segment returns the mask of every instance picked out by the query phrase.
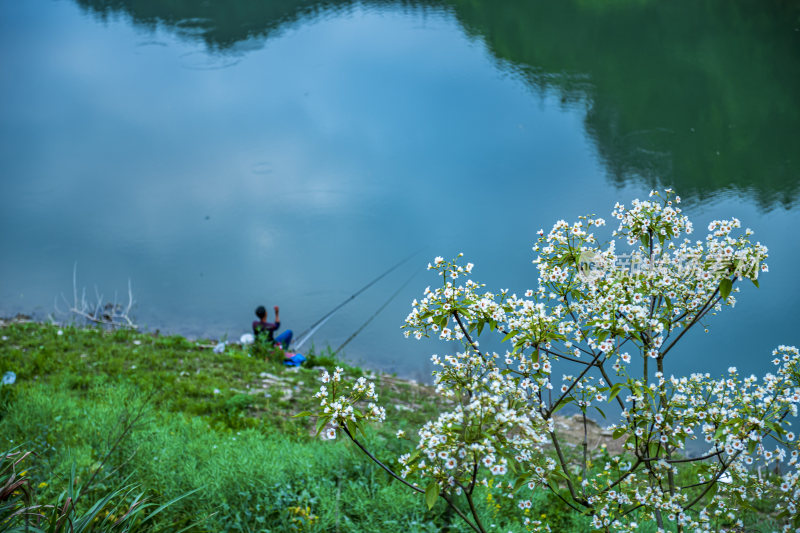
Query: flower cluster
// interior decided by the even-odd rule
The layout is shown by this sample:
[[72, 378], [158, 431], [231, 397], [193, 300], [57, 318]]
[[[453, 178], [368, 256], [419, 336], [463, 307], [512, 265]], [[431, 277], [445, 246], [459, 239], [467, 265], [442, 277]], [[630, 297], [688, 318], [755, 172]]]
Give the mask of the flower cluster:
[[[332, 376], [328, 371], [324, 371], [320, 379], [322, 385], [314, 397], [320, 400], [320, 407], [321, 411], [318, 415], [318, 434], [327, 424], [331, 425], [324, 434], [325, 438], [330, 439], [336, 438], [336, 428], [346, 428], [352, 435], [365, 421], [384, 421], [386, 416], [385, 409], [377, 404], [379, 398], [375, 391], [375, 384], [367, 381], [365, 377], [360, 377], [347, 389], [343, 379], [343, 369], [337, 366]], [[357, 403], [369, 401], [366, 407], [358, 408]]]
[[[433, 355], [435, 389], [452, 407], [419, 429], [416, 448], [399, 458], [401, 478], [425, 479], [430, 493], [470, 499], [474, 487], [483, 486], [511, 506], [532, 531], [547, 530], [546, 521], [525, 518], [532, 490], [549, 490], [588, 514], [597, 529], [636, 531], [642, 521], [654, 521], [660, 530], [728, 531], [742, 529], [741, 512], [755, 497], [773, 500], [786, 531], [800, 527], [799, 439], [788, 429], [800, 402], [800, 357], [795, 347], [780, 346], [774, 353], [776, 369], [761, 378], [740, 376], [734, 366], [720, 380], [703, 373], [680, 378], [666, 374], [668, 357], [685, 333], [726, 307], [734, 307], [741, 282], [747, 278], [757, 287], [759, 274], [767, 271], [768, 250], [736, 219], [711, 221], [706, 239], [690, 240], [694, 226], [679, 208], [680, 198], [668, 190], [652, 193], [648, 200], [616, 205], [610, 216], [619, 223], [607, 242], [600, 242], [607, 221], [594, 215], [579, 218], [574, 224], [559, 219], [548, 233], [541, 231], [534, 246], [539, 285], [517, 294], [508, 290], [493, 292], [469, 278], [475, 266], [437, 257], [428, 266], [442, 281], [414, 301], [404, 327], [406, 337], [434, 337], [459, 346], [451, 355]], [[617, 417], [609, 430], [622, 446], [622, 454], [593, 450], [586, 431], [589, 413]], [[323, 386], [324, 416], [340, 426], [360, 419], [352, 401], [330, 400]], [[583, 436], [565, 435], [557, 412], [566, 407], [583, 420]], [[496, 334], [509, 348], [500, 353], [482, 348], [482, 338]], [[754, 467], [779, 463], [781, 474], [763, 475]], [[637, 264], [637, 268], [611, 268], [623, 258]]]

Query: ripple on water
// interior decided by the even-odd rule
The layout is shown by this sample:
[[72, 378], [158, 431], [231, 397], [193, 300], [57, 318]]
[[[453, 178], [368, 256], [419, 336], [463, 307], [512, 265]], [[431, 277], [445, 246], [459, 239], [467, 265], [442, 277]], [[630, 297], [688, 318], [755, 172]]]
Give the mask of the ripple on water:
[[219, 70], [234, 67], [241, 61], [241, 57], [218, 54], [212, 54], [202, 51], [195, 51], [185, 53], [180, 56], [180, 67], [192, 70]]

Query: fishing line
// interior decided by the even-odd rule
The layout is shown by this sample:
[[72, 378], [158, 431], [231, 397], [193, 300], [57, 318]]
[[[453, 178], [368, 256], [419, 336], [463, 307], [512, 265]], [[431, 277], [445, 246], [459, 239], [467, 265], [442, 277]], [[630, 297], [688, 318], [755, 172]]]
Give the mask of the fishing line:
[[372, 315], [343, 343], [337, 348], [333, 354], [334, 357], [351, 341], [379, 314], [383, 311], [383, 310], [412, 280], [417, 274], [416, 272], [404, 282], [396, 292], [392, 294], [386, 302]]
[[304, 343], [329, 319], [340, 309], [374, 284], [406, 262], [418, 253], [416, 250], [415, 252], [406, 257], [375, 278], [350, 296], [318, 320], [298, 336], [300, 339], [297, 344], [293, 345], [293, 349], [298, 349]]

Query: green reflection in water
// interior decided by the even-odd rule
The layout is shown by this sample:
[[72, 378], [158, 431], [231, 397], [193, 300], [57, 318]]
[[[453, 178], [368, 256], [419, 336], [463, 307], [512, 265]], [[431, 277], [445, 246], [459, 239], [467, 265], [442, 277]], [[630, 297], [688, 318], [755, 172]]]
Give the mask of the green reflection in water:
[[247, 41], [264, 40], [291, 25], [360, 7], [402, 6], [417, 9], [445, 10], [453, 14], [468, 34], [485, 43], [501, 67], [525, 77], [534, 92], [557, 91], [563, 105], [585, 108], [585, 127], [606, 167], [609, 179], [619, 186], [632, 179], [652, 185], [671, 184], [688, 197], [701, 200], [724, 190], [734, 190], [755, 199], [764, 210], [776, 205], [792, 206], [800, 189], [800, 105], [800, 9], [794, 1], [673, 0], [661, 3], [649, 0], [563, 0], [556, 2], [541, 0], [466, 0], [356, 3], [349, 1], [299, 0], [277, 2], [168, 0], [76, 0], [79, 5], [102, 19], [122, 12], [138, 25], [166, 28], [185, 38], [204, 41], [211, 53], [244, 53]]
[[774, 202], [789, 204], [796, 198], [800, 178], [798, 148], [800, 76], [798, 19], [796, 8], [788, 4], [756, 2], [682, 1], [661, 2], [641, 1], [514, 2], [514, 8], [498, 10], [492, 2], [454, 0], [457, 15], [469, 32], [483, 39], [496, 56], [519, 68], [535, 88], [558, 88], [565, 103], [581, 99], [587, 107], [586, 126], [615, 183], [633, 178], [673, 184], [684, 194], [702, 198], [728, 186], [752, 193], [764, 207]]

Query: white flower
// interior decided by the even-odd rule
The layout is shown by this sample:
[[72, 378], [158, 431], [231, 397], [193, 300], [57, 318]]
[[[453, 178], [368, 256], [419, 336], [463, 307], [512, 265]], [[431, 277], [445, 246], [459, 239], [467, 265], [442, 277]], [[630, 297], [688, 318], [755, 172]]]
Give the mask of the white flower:
[[497, 464], [493, 466], [492, 465], [491, 470], [492, 474], [497, 475], [503, 475], [507, 472], [507, 468], [505, 465], [501, 464]]
[[332, 440], [336, 438], [336, 430], [333, 428], [328, 428], [325, 432], [325, 439], [328, 440]]
[[240, 336], [240, 342], [242, 345], [246, 345], [253, 344], [255, 339], [254, 335], [250, 333], [246, 333]]
[[12, 371], [7, 371], [3, 376], [1, 381], [2, 385], [11, 385], [15, 383], [16, 379], [16, 374]]

